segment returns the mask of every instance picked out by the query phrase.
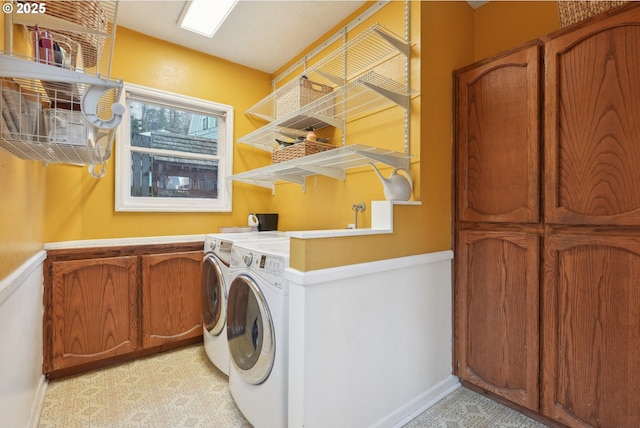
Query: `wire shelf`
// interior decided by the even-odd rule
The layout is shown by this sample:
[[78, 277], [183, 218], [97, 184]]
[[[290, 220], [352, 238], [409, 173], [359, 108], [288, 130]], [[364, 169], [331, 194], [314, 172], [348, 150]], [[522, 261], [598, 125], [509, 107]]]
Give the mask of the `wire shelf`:
[[106, 163], [110, 156], [116, 127], [119, 123], [123, 109], [119, 103], [123, 82], [109, 79], [117, 13], [117, 1], [91, 1], [59, 1], [45, 3], [46, 12], [35, 14], [14, 13], [5, 15], [5, 25], [22, 24], [30, 37], [30, 49], [14, 53], [11, 39], [8, 51], [1, 51], [0, 76], [0, 147], [21, 159], [42, 161], [48, 163], [88, 164], [91, 175], [103, 177]]
[[267, 151], [273, 151], [276, 147], [276, 139], [295, 139], [300, 136], [305, 136], [305, 127], [310, 126], [317, 130], [330, 126], [343, 129], [343, 124], [384, 109], [392, 105], [399, 105], [406, 109], [409, 104], [410, 97], [417, 93], [406, 86], [371, 71], [339, 88], [289, 115], [276, 120], [238, 139], [238, 141]]
[[344, 179], [346, 170], [366, 165], [373, 162], [381, 162], [394, 167], [407, 169], [409, 165], [409, 160], [412, 156], [395, 151], [356, 144], [338, 148], [268, 166], [234, 175], [228, 178], [234, 181], [238, 181], [269, 188], [273, 191], [276, 181], [286, 181], [296, 183], [304, 186], [306, 177], [319, 174], [339, 179]]
[[[304, 76], [315, 82], [335, 88], [341, 87], [369, 71], [376, 65], [384, 62], [399, 54], [403, 54], [405, 58], [409, 56], [409, 46], [407, 42], [382, 26], [376, 24], [356, 36], [313, 66], [304, 71], [299, 77]], [[287, 89], [286, 85], [277, 89], [250, 108], [247, 113], [267, 121], [273, 121], [278, 119], [276, 110], [277, 100], [285, 95]]]

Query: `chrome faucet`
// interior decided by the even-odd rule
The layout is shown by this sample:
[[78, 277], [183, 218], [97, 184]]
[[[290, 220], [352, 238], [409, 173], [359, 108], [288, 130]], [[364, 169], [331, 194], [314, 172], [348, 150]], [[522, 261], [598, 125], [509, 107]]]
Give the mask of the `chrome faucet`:
[[366, 207], [365, 203], [363, 202], [362, 202], [358, 204], [354, 204], [352, 207], [353, 212], [354, 211], [355, 220], [354, 221], [354, 225], [357, 230], [358, 224], [358, 212], [364, 211]]

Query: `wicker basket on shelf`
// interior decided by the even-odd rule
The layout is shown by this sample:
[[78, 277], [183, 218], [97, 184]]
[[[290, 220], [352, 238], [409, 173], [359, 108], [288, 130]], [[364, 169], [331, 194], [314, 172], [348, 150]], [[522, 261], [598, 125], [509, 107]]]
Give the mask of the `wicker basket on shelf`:
[[627, 0], [608, 1], [596, 0], [557, 0], [558, 8], [561, 26], [564, 27], [580, 22], [586, 19], [627, 3]]
[[[105, 34], [108, 30], [108, 20], [104, 9], [100, 1], [94, 0], [86, 0], [84, 1], [51, 1], [46, 3], [46, 14], [84, 27]], [[58, 31], [79, 43], [82, 48], [82, 55], [84, 66], [90, 68], [96, 66], [103, 49], [106, 37], [88, 32], [72, 32]]]
[[305, 140], [303, 141], [281, 149], [276, 150], [272, 152], [272, 162], [275, 164], [290, 160], [299, 158], [333, 149], [336, 147], [331, 144], [317, 142], [315, 141]]
[[278, 92], [275, 104], [276, 110], [275, 114], [277, 119], [283, 117], [307, 105], [332, 92], [332, 87], [318, 83], [304, 77], [301, 77], [284, 85]]

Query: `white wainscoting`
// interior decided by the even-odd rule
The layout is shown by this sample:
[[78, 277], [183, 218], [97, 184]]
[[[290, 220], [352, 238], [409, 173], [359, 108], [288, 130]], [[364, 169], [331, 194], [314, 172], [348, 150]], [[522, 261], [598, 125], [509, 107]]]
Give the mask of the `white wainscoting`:
[[309, 428], [400, 427], [459, 386], [459, 379], [452, 375], [452, 323], [451, 250], [370, 263], [306, 272], [288, 269], [286, 274], [290, 289], [289, 384], [289, 428]]
[[43, 269], [42, 265], [46, 257], [46, 251], [40, 251], [8, 276], [0, 281], [0, 410], [1, 420], [0, 425], [8, 427], [33, 427], [37, 425], [46, 389], [46, 380], [42, 372]]

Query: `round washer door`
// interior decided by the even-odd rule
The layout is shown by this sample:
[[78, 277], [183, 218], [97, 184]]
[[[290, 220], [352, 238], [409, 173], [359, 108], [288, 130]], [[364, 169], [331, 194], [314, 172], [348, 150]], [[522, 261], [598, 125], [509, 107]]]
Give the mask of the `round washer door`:
[[213, 254], [209, 254], [204, 259], [202, 268], [201, 287], [203, 326], [211, 335], [218, 336], [223, 332], [226, 320], [226, 303], [227, 299], [225, 281], [221, 269], [220, 262]]
[[232, 282], [229, 288], [227, 316], [227, 336], [231, 359], [244, 380], [251, 384], [260, 384], [267, 379], [272, 369], [275, 358], [275, 337], [272, 319], [264, 296], [259, 287], [252, 278], [246, 275], [239, 275]]

